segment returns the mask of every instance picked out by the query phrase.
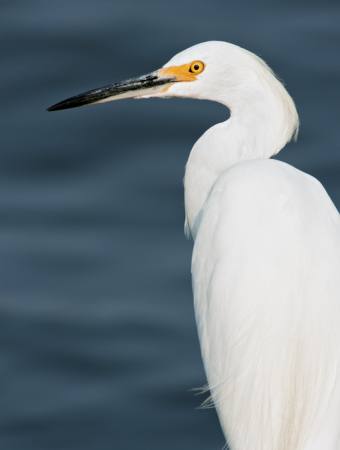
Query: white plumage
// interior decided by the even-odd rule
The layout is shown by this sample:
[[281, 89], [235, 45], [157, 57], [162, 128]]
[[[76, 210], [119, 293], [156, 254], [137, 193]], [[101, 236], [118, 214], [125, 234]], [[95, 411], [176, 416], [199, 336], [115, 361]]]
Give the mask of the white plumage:
[[211, 128], [194, 145], [186, 167], [185, 188], [186, 229], [194, 238], [192, 272], [195, 310], [204, 364], [212, 397], [230, 450], [339, 450], [340, 412], [340, 215], [320, 183], [315, 179], [284, 163], [268, 159], [280, 151], [298, 131], [298, 117], [293, 100], [265, 63], [255, 55], [234, 45], [222, 42], [207, 42], [193, 47], [177, 55], [162, 68], [148, 76], [75, 97], [53, 107], [59, 109], [111, 99], [133, 97], [186, 97], [207, 99], [220, 102], [230, 109], [231, 115], [227, 121]]
[[211, 390], [226, 437], [232, 450], [334, 450], [339, 448], [338, 442], [340, 412], [338, 378], [340, 331], [339, 273], [340, 261], [339, 216], [321, 185], [314, 179], [281, 162], [270, 160], [256, 160], [238, 164], [226, 171], [215, 184], [205, 205], [196, 236], [192, 266], [195, 307], [203, 357]]
[[[218, 64], [225, 66], [226, 85], [220, 99], [231, 109], [231, 119], [209, 130], [194, 147], [187, 166], [185, 179], [187, 220], [195, 239], [192, 268], [195, 308], [203, 358], [210, 388], [227, 441], [232, 450], [339, 450], [340, 412], [340, 399], [338, 366], [340, 361], [340, 233], [339, 214], [319, 182], [313, 178], [282, 162], [266, 159], [279, 151], [294, 134], [298, 124], [297, 114], [288, 93], [261, 61], [251, 54], [233, 46], [212, 43], [204, 46], [215, 46], [221, 52]], [[230, 48], [235, 66], [228, 69]], [[249, 64], [242, 63], [249, 58]], [[230, 90], [233, 96], [228, 100]]]

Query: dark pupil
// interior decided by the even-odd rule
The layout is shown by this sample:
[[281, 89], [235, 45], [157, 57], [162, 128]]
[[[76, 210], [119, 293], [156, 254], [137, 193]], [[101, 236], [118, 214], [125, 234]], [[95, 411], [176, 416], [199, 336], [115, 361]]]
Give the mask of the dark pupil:
[[194, 70], [198, 71], [199, 69], [199, 65], [197, 64], [194, 65]]

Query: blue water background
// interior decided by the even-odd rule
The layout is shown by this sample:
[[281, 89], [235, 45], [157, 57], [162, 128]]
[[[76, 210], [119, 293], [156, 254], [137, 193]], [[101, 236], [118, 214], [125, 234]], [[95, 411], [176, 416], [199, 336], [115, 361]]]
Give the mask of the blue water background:
[[284, 80], [297, 103], [301, 118], [301, 137], [278, 157], [320, 178], [338, 207], [340, 203], [340, 1], [190, 0], [157, 1], [153, 0], [57, 0], [0, 0], [0, 111], [0, 450], [220, 450], [224, 442], [214, 410], [197, 410], [202, 399], [189, 390], [205, 383], [193, 316], [190, 274], [191, 242], [183, 238], [183, 169], [192, 144], [206, 128], [227, 117], [222, 106], [189, 100], [157, 101], [128, 101], [51, 114], [44, 111], [48, 105], [84, 90], [156, 69], [179, 51], [198, 42], [214, 39], [232, 41], [261, 55]]

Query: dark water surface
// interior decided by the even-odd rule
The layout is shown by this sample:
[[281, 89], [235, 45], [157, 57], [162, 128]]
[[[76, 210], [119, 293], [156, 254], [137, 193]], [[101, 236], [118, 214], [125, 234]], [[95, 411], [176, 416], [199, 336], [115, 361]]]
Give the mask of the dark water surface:
[[181, 0], [166, 1], [60, 0], [53, 2], [38, 0], [1, 0], [0, 5], [1, 66], [0, 199], [0, 340], [0, 450], [210, 450], [222, 448], [223, 438], [214, 412], [195, 409], [202, 401], [189, 390], [205, 383], [194, 323], [190, 278], [191, 243], [183, 238], [183, 203], [182, 180], [185, 162], [194, 140], [208, 127], [226, 117], [222, 106], [196, 101], [129, 101], [51, 114], [44, 111], [47, 106], [77, 92], [156, 69], [177, 52], [199, 41], [214, 39], [233, 41], [261, 55], [284, 79], [299, 108], [302, 123], [299, 143], [289, 146], [279, 157], [320, 178], [340, 208], [340, 1]]

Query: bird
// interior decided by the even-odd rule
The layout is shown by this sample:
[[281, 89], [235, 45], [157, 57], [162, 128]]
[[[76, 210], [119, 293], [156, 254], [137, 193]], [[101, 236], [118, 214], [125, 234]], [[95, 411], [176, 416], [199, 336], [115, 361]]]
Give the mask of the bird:
[[340, 450], [340, 228], [339, 213], [323, 186], [317, 179], [278, 159], [271, 158], [298, 136], [299, 116], [294, 102], [284, 85], [264, 61], [253, 53], [232, 43], [217, 41], [208, 41], [193, 46], [177, 54], [160, 68], [150, 73], [82, 93], [51, 106], [48, 110], [54, 111], [126, 98], [175, 97], [209, 100], [221, 103], [230, 113], [227, 120], [208, 129], [193, 146], [186, 165], [184, 178], [185, 230], [193, 239], [191, 271], [195, 314], [201, 350], [211, 400], [216, 410], [229, 450]]

